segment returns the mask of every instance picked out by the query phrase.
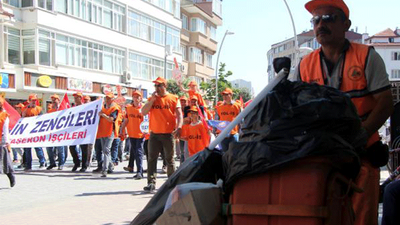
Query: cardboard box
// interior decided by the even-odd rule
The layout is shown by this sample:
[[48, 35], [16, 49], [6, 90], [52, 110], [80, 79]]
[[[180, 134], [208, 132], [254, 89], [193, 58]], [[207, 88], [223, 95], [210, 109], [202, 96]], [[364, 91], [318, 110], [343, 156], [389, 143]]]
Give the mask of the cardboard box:
[[189, 225], [209, 225], [224, 224], [223, 218], [221, 214], [222, 196], [220, 188], [210, 188], [206, 189], [193, 190], [185, 196], [180, 200], [176, 202], [158, 218], [155, 224], [158, 225], [176, 225], [180, 224]]

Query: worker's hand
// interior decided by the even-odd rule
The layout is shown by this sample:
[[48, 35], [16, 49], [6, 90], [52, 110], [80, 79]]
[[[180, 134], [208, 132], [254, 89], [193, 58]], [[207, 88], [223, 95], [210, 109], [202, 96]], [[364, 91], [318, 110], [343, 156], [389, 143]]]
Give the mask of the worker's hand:
[[179, 139], [181, 134], [181, 128], [178, 128], [176, 129], [172, 132], [173, 136], [177, 139]]

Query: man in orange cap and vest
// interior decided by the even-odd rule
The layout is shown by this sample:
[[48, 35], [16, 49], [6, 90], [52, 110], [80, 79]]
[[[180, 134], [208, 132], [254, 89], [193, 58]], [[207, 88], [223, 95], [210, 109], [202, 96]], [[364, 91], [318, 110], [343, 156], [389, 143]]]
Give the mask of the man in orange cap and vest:
[[174, 144], [174, 136], [179, 138], [182, 126], [182, 115], [180, 103], [178, 97], [167, 92], [167, 81], [163, 78], [159, 77], [153, 81], [156, 90], [148, 100], [142, 109], [142, 114], [146, 115], [150, 112], [149, 128], [151, 132], [149, 141], [148, 164], [148, 178], [147, 176], [148, 185], [144, 187], [144, 191], [152, 191], [155, 189], [157, 160], [161, 151], [164, 151], [165, 159], [167, 163], [167, 174], [169, 178], [175, 171], [174, 152], [173, 146]]
[[[24, 109], [22, 113], [22, 117], [31, 117], [35, 116], [42, 115], [42, 109], [41, 107], [36, 105], [37, 100], [37, 95], [35, 94], [30, 94], [28, 98], [28, 102], [29, 102], [28, 106]], [[32, 169], [32, 157], [31, 148], [24, 148], [25, 156], [25, 160], [26, 164], [25, 171], [31, 171]], [[44, 168], [46, 165], [46, 160], [44, 156], [43, 149], [40, 147], [35, 147], [36, 154], [39, 160], [40, 165], [39, 168]]]
[[103, 109], [99, 113], [100, 118], [97, 135], [96, 139], [100, 139], [101, 149], [103, 156], [102, 162], [102, 166], [92, 172], [102, 172], [102, 177], [106, 177], [108, 173], [112, 173], [114, 168], [113, 164], [111, 160], [111, 148], [114, 137], [119, 135], [119, 123], [117, 119], [121, 111], [120, 107], [114, 101], [114, 95], [111, 91], [105, 95], [105, 103]]
[[[239, 103], [233, 101], [233, 93], [232, 89], [228, 88], [226, 88], [222, 93], [223, 99], [223, 103], [220, 105], [216, 107], [216, 119], [222, 121], [228, 121], [230, 122], [234, 120], [241, 111], [241, 107]], [[222, 151], [225, 152], [228, 150], [229, 146], [230, 143], [237, 142], [239, 137], [237, 136], [239, 136], [238, 131], [239, 133], [239, 127], [237, 124], [232, 130], [228, 136], [222, 140], [221, 145]]]
[[15, 180], [14, 172], [12, 163], [10, 155], [11, 149], [10, 145], [9, 130], [9, 114], [4, 110], [3, 105], [5, 101], [5, 100], [1, 95], [0, 98], [0, 137], [2, 137], [2, 140], [0, 152], [0, 174], [2, 173], [6, 174], [9, 179], [11, 187], [15, 186], [16, 181]]
[[379, 167], [387, 161], [386, 153], [379, 140], [378, 130], [393, 112], [393, 104], [389, 81], [384, 62], [377, 52], [371, 47], [364, 45], [350, 42], [345, 38], [345, 34], [349, 29], [351, 25], [349, 18], [349, 9], [343, 0], [311, 0], [304, 6], [312, 15], [312, 21], [315, 36], [321, 47], [303, 58], [296, 69], [292, 80], [300, 80], [305, 82], [331, 86], [349, 94], [362, 120], [362, 131], [357, 138], [358, 144], [366, 149], [365, 154], [361, 155], [362, 166], [356, 182], [358, 186], [364, 189], [363, 193], [353, 194], [352, 201], [356, 219], [355, 224], [364, 225], [377, 224], [379, 183], [380, 174]]
[[205, 106], [204, 101], [201, 94], [199, 92], [198, 85], [196, 81], [191, 81], [188, 85], [189, 89], [185, 89], [182, 85], [182, 83], [178, 83], [179, 86], [182, 91], [189, 94], [189, 99], [193, 98], [192, 97], [192, 96], [196, 96], [198, 100], [198, 104], [201, 106]]
[[[56, 147], [48, 147], [46, 148], [49, 159], [50, 165], [45, 169], [50, 170], [55, 167], [56, 167], [56, 164], [54, 158], [54, 152], [57, 151], [58, 157], [58, 170], [62, 170], [65, 163], [65, 153], [66, 147], [64, 146], [60, 146]], [[47, 113], [51, 113], [57, 111], [59, 107], [60, 103], [60, 97], [56, 94], [55, 94], [51, 96], [52, 104], [53, 107], [47, 111]]]
[[129, 139], [131, 144], [130, 147], [130, 156], [128, 166], [127, 168], [124, 167], [125, 170], [132, 171], [134, 170], [134, 163], [136, 160], [136, 168], [137, 166], [136, 175], [133, 177], [136, 179], [143, 179], [143, 148], [144, 136], [140, 128], [140, 126], [144, 119], [142, 114], [140, 110], [141, 110], [142, 93], [139, 91], [135, 91], [132, 93], [132, 97], [133, 101], [132, 104], [126, 107], [126, 113], [124, 121], [122, 125], [122, 130], [125, 130], [126, 126]]

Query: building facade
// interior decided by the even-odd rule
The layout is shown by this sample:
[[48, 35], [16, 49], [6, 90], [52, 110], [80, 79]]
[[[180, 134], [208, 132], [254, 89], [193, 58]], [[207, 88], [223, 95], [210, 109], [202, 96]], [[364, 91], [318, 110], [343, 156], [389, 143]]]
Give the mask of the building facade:
[[222, 25], [222, 0], [181, 0], [181, 17], [182, 23], [181, 36], [182, 71], [184, 76], [192, 80], [194, 80], [199, 84], [203, 81], [207, 81], [214, 77], [215, 72], [212, 62], [212, 58], [217, 50], [217, 44], [216, 31], [217, 27]]
[[242, 89], [244, 88], [248, 90], [251, 96], [254, 96], [254, 88], [253, 90], [252, 85], [250, 81], [248, 81], [241, 79], [237, 79], [230, 81], [230, 82], [234, 88]]
[[74, 93], [80, 91], [93, 97], [103, 96], [104, 92], [111, 91], [124, 95], [129, 98], [131, 92], [138, 89], [142, 91], [144, 98], [154, 91], [152, 80], [159, 76], [171, 79], [174, 57], [180, 65], [182, 61], [180, 46], [180, 33], [182, 25], [180, 17], [180, 0], [47, 0], [2, 0], [4, 10], [13, 14], [13, 18], [2, 16], [0, 20], [0, 63], [1, 83], [0, 92], [5, 93], [6, 98], [12, 101], [25, 101], [29, 93], [36, 93], [43, 102], [49, 101], [52, 94]]
[[391, 84], [392, 88], [392, 93], [394, 102], [396, 103], [400, 101], [400, 29], [396, 28], [394, 31], [389, 28], [385, 30], [373, 35], [374, 36], [368, 37], [365, 41], [365, 43], [371, 46], [373, 46], [383, 59], [385, 63], [387, 72], [389, 76], [389, 80]]

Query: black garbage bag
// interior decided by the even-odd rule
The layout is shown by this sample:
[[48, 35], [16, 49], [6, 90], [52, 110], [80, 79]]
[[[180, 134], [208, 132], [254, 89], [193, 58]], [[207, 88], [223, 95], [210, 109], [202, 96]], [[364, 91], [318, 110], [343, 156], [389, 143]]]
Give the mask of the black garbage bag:
[[320, 132], [316, 133], [309, 133], [304, 135], [288, 138], [282, 138], [273, 140], [253, 142], [239, 142], [230, 145], [229, 150], [222, 156], [223, 166], [225, 175], [224, 188], [228, 194], [234, 183], [242, 177], [251, 175], [264, 173], [271, 169], [291, 162], [295, 160], [311, 156], [325, 156], [331, 160], [336, 170], [349, 178], [354, 179], [358, 174], [360, 167], [360, 161], [358, 156], [351, 145], [338, 135], [328, 132]]
[[169, 194], [176, 185], [192, 182], [197, 182], [216, 183], [217, 179], [222, 178], [223, 169], [222, 168], [222, 153], [216, 150], [214, 151], [205, 149], [186, 160], [172, 176], [163, 184], [141, 212], [137, 215], [131, 223], [133, 225], [142, 225], [153, 224], [162, 213]]
[[290, 137], [303, 135], [309, 132], [324, 131], [328, 131], [337, 134], [350, 143], [354, 140], [361, 126], [361, 122], [357, 114], [357, 111], [348, 95], [336, 89], [326, 86], [322, 86], [315, 84], [311, 84], [300, 82], [292, 82], [285, 80], [278, 85], [259, 103], [257, 107], [246, 116], [242, 125], [242, 132], [239, 140], [246, 142], [253, 141], [269, 140], [286, 137]]

